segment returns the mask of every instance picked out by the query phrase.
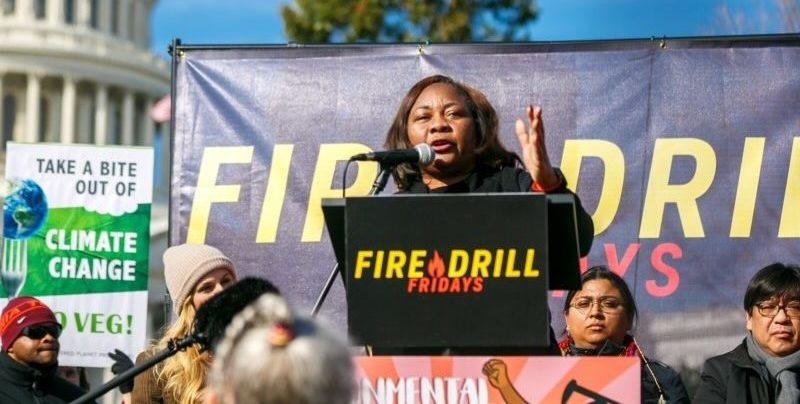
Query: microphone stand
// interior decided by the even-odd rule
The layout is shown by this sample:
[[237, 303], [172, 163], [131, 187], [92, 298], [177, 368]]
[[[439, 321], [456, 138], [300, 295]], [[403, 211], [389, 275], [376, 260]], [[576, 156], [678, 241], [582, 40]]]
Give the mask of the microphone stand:
[[134, 366], [99, 387], [88, 392], [82, 396], [71, 402], [71, 404], [81, 404], [90, 402], [138, 375], [178, 352], [194, 344], [204, 340], [203, 336], [193, 334], [177, 341], [173, 340], [169, 342], [167, 347], [141, 363]]
[[[338, 263], [333, 266], [333, 267], [324, 287], [317, 299], [312, 309], [311, 318], [316, 317], [328, 295], [332, 286], [335, 281], [337, 273], [339, 272]], [[376, 178], [368, 195], [373, 196], [377, 195], [384, 190], [392, 171], [392, 166], [390, 165], [381, 163], [380, 167], [380, 171]]]
[[374, 182], [368, 196], [375, 196], [384, 190], [392, 171], [392, 166], [388, 165], [381, 164], [380, 169], [381, 169]]

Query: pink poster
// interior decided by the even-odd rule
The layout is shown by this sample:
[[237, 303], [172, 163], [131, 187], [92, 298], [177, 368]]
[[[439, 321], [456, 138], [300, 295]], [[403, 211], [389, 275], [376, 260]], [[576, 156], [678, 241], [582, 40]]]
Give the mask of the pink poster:
[[640, 403], [640, 363], [638, 358], [619, 357], [356, 357], [358, 388], [356, 402], [361, 404], [418, 403], [434, 404], [543, 403]]

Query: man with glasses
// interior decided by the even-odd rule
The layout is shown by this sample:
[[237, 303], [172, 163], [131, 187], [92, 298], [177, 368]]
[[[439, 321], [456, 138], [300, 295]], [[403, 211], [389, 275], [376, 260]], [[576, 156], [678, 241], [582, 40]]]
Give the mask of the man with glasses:
[[749, 332], [742, 343], [732, 351], [709, 359], [705, 362], [700, 385], [693, 401], [700, 403], [728, 403], [732, 402], [755, 403], [800, 403], [800, 266], [775, 263], [761, 269], [750, 281], [744, 297], [744, 308], [746, 312], [746, 325]]
[[0, 316], [0, 343], [2, 347], [0, 354], [0, 403], [61, 403], [73, 400], [84, 394], [83, 390], [56, 375], [58, 354], [60, 346], [58, 339], [61, 332], [61, 326], [57, 321], [52, 310], [39, 300], [31, 297], [18, 297], [9, 301]]

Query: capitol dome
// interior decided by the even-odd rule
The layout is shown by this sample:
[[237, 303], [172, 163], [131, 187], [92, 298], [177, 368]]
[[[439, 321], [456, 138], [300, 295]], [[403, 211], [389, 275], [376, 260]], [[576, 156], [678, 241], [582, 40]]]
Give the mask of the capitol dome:
[[152, 145], [154, 124], [149, 117], [149, 109], [155, 101], [169, 91], [169, 71], [167, 62], [149, 51], [150, 16], [155, 0], [0, 0], [0, 124], [4, 149], [6, 141], [141, 145]]

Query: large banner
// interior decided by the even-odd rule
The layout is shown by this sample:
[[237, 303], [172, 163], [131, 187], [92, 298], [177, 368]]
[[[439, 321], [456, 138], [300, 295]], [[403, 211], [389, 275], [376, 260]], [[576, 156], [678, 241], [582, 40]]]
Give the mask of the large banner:
[[150, 214], [152, 199], [153, 155], [151, 147], [108, 147], [73, 145], [7, 143], [7, 151], [4, 211], [2, 281], [0, 305], [5, 306], [8, 297], [27, 295], [39, 298], [53, 310], [63, 327], [59, 364], [74, 366], [107, 367], [112, 363], [106, 354], [117, 348], [131, 355], [142, 350], [146, 341], [146, 323]]
[[[172, 243], [207, 242], [230, 254], [242, 273], [263, 275], [276, 282], [289, 298], [311, 306], [335, 262], [324, 228], [320, 199], [341, 196], [344, 161], [353, 154], [383, 148], [384, 137], [403, 96], [416, 81], [433, 74], [446, 74], [484, 91], [499, 113], [502, 139], [511, 150], [520, 151], [513, 128], [529, 104], [542, 105], [549, 157], [560, 167], [594, 219], [596, 238], [583, 267], [605, 264], [625, 278], [635, 293], [641, 316], [636, 332], [647, 352], [677, 365], [682, 361], [695, 366], [708, 355], [725, 351], [740, 342], [745, 330], [741, 302], [747, 281], [760, 268], [775, 261], [800, 262], [800, 68], [800, 41], [795, 38], [747, 39], [736, 40], [638, 41], [551, 44], [418, 46], [404, 45], [223, 48], [186, 46], [176, 49], [173, 169], [170, 222]], [[345, 186], [348, 195], [366, 195], [378, 169], [375, 163], [361, 162], [349, 168]], [[344, 323], [344, 288], [337, 282], [322, 311]], [[551, 309], [557, 334], [561, 331], [563, 293], [552, 293]]]

